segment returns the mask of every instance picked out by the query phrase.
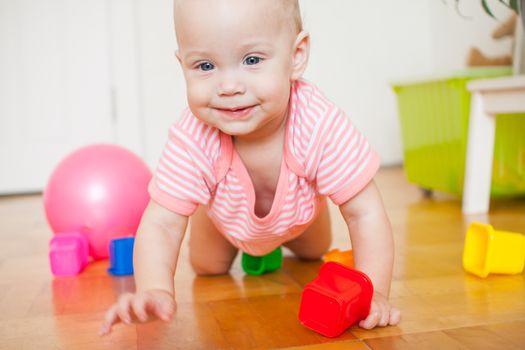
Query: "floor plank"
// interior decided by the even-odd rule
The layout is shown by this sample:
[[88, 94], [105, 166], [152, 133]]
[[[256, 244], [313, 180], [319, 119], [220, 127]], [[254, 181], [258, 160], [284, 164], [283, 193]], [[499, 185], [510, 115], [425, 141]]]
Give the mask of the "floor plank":
[[430, 332], [425, 332], [389, 337], [375, 338], [364, 341], [372, 350], [393, 350], [397, 349], [410, 350], [466, 349], [464, 350], [492, 349], [496, 350], [505, 349], [514, 350], [525, 349], [525, 321], [515, 321], [483, 326], [466, 327]]

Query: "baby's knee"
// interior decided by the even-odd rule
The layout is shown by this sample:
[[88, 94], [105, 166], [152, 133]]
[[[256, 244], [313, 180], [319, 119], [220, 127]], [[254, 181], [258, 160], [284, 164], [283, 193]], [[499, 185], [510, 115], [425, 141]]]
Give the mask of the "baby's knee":
[[294, 241], [292, 241], [285, 243], [285, 246], [293, 252], [295, 256], [303, 260], [310, 261], [314, 261], [321, 260], [323, 256], [327, 253], [331, 246], [331, 236], [328, 236], [323, 239], [313, 242], [310, 240], [304, 240], [300, 237]]
[[231, 263], [204, 263], [200, 261], [196, 261], [195, 259], [189, 259], [193, 270], [197, 275], [202, 276], [206, 276], [221, 275], [229, 273], [231, 267]]
[[305, 251], [296, 251], [294, 252], [296, 256], [302, 260], [311, 261], [316, 261], [321, 260], [324, 255], [327, 251], [328, 250], [321, 250], [315, 249], [317, 250]]

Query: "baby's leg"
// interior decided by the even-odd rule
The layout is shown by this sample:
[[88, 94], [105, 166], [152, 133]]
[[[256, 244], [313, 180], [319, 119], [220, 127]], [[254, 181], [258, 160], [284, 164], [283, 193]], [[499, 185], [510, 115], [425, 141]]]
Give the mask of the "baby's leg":
[[296, 238], [283, 244], [292, 251], [297, 257], [308, 260], [318, 260], [325, 254], [330, 247], [331, 243], [331, 225], [328, 208], [325, 201], [324, 207], [318, 216], [304, 232]]
[[228, 273], [232, 263], [237, 253], [237, 249], [221, 234], [207, 215], [204, 207], [200, 207], [191, 217], [190, 236], [189, 244], [190, 252], [190, 262], [195, 273], [199, 275], [215, 275]]

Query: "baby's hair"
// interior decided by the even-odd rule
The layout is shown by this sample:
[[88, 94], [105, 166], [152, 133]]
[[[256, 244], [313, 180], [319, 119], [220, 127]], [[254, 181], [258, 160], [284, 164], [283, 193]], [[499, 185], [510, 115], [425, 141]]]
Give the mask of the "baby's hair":
[[285, 8], [284, 9], [286, 12], [292, 16], [292, 19], [295, 25], [295, 28], [297, 32], [298, 33], [303, 30], [302, 20], [301, 15], [299, 3], [299, 0], [281, 0]]
[[[275, 0], [282, 4], [283, 11], [288, 14], [292, 18], [290, 18], [293, 22], [294, 28], [299, 34], [303, 29], [302, 21], [299, 3], [299, 0]], [[174, 10], [176, 10], [177, 6], [182, 0], [174, 0]]]

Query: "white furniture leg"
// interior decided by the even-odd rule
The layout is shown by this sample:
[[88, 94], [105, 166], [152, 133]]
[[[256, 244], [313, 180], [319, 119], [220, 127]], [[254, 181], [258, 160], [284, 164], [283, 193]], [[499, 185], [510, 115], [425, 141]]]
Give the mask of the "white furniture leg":
[[487, 113], [484, 108], [482, 95], [478, 92], [473, 92], [471, 100], [471, 105], [467, 149], [467, 154], [464, 185], [462, 210], [464, 214], [475, 214], [488, 212], [489, 207], [493, 157], [495, 130], [495, 116]]
[[520, 113], [523, 117], [525, 113], [525, 75], [514, 75], [516, 76], [472, 81], [468, 85], [468, 90], [472, 93], [467, 148], [467, 154], [465, 174], [462, 210], [464, 214], [474, 214], [487, 213], [489, 208], [495, 131], [495, 116], [499, 114]]

